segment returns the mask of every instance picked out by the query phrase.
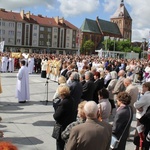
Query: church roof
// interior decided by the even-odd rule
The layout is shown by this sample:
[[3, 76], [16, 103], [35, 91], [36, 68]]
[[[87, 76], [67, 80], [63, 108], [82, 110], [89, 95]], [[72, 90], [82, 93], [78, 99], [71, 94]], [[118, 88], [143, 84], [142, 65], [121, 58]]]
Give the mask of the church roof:
[[119, 8], [117, 9], [115, 13], [110, 17], [113, 18], [120, 18], [124, 17], [125, 18], [132, 19], [127, 10], [124, 4], [120, 4]]
[[112, 34], [118, 35], [120, 36], [121, 34], [119, 29], [116, 23], [115, 23], [108, 21], [97, 18], [97, 21], [95, 20], [88, 19], [86, 18], [83, 23], [81, 27], [81, 31], [84, 32], [88, 32], [102, 34], [105, 32]]
[[99, 24], [102, 32], [104, 33], [105, 32], [117, 35], [121, 35], [120, 31], [116, 23], [115, 23], [108, 21], [100, 19], [98, 19]]
[[90, 32], [95, 33], [102, 34], [100, 30], [96, 21], [97, 20], [86, 19], [88, 18], [86, 18], [83, 23], [80, 29], [81, 29], [82, 32]]

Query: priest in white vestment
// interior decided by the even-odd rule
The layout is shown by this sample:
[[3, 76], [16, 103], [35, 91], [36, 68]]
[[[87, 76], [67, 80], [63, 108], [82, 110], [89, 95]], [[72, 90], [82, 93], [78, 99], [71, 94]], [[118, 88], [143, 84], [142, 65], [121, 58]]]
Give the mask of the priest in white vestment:
[[25, 60], [21, 60], [20, 63], [20, 67], [21, 67], [18, 72], [17, 77], [17, 91], [16, 96], [18, 99], [19, 103], [25, 103], [27, 99], [28, 100], [30, 99], [29, 86], [29, 76], [28, 69], [25, 64], [26, 64]]

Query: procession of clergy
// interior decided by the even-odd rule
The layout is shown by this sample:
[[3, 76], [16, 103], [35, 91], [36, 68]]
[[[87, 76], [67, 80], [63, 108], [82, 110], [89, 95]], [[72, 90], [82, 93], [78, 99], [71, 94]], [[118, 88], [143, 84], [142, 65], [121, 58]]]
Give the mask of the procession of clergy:
[[57, 58], [53, 57], [49, 57], [48, 55], [28, 54], [24, 53], [1, 53], [0, 56], [0, 69], [1, 73], [10, 72], [10, 73], [16, 71], [20, 68], [19, 63], [20, 60], [24, 59], [26, 61], [26, 65], [28, 68], [28, 70], [29, 74], [36, 73], [41, 73], [41, 77], [44, 78], [50, 78], [52, 80], [57, 81], [60, 73], [61, 61]]

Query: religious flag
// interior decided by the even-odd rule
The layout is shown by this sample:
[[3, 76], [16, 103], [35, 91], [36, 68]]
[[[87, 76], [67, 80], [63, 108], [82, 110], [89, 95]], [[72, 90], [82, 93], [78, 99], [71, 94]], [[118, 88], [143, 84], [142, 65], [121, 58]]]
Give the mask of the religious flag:
[[3, 52], [4, 48], [5, 41], [1, 41], [3, 42], [0, 42], [0, 52]]

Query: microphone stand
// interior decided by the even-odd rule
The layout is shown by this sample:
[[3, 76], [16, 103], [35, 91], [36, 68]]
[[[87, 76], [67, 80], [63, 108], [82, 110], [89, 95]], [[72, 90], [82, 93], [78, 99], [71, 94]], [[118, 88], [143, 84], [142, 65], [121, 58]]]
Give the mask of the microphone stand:
[[41, 102], [45, 102], [45, 105], [49, 104], [48, 103], [48, 87], [49, 81], [48, 81], [50, 78], [49, 79], [50, 73], [47, 78], [45, 79], [47, 79], [45, 84], [46, 88], [46, 100], [45, 101], [41, 101]]
[[48, 76], [45, 84], [46, 88], [46, 98], [45, 105], [49, 104], [48, 103], [48, 85], [49, 81], [48, 83], [49, 78]]

